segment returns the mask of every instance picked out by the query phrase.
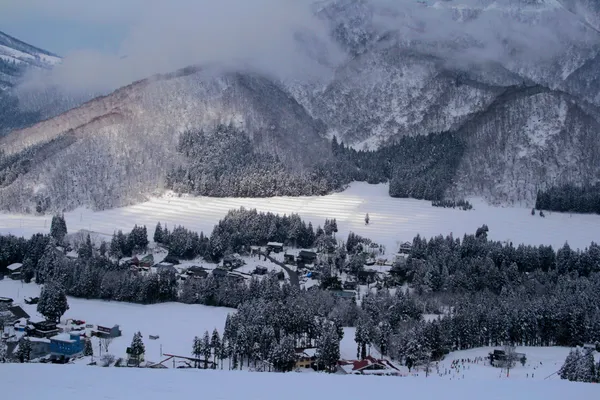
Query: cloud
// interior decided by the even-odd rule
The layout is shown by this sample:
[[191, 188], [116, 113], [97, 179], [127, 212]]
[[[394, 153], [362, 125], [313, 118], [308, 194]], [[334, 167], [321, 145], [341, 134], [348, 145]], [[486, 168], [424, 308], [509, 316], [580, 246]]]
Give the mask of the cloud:
[[[90, 50], [73, 52], [66, 55], [63, 64], [55, 68], [50, 77], [42, 78], [54, 84], [73, 88], [112, 89], [155, 74], [170, 72], [183, 67], [200, 64], [219, 64], [227, 66], [248, 66], [282, 78], [299, 78], [332, 73], [327, 64], [337, 64], [345, 55], [332, 40], [324, 23], [313, 15], [310, 8], [311, 0], [175, 0], [168, 1], [152, 0], [127, 0], [122, 3], [127, 5], [125, 15], [116, 16], [114, 12], [121, 3], [115, 0], [107, 0], [93, 4], [93, 12], [87, 11], [83, 17], [114, 24], [114, 18], [127, 19], [130, 29], [115, 55]], [[68, 9], [68, 4], [80, 3], [74, 0], [62, 0], [57, 3], [59, 10]], [[25, 0], [29, 3], [42, 4], [41, 0]], [[301, 45], [298, 39], [299, 33], [305, 39]], [[105, 3], [106, 8], [100, 7], [100, 3]], [[74, 17], [77, 12], [70, 10]], [[322, 56], [317, 59], [315, 52]]]
[[[284, 79], [303, 79], [326, 76], [345, 59], [345, 55], [331, 37], [327, 22], [314, 16], [315, 2], [320, 7], [334, 2], [351, 15], [353, 10], [370, 15], [370, 26], [351, 29], [373, 29], [383, 32], [394, 31], [403, 43], [449, 58], [469, 61], [496, 61], [507, 63], [517, 58], [533, 63], [551, 58], [576, 43], [584, 43], [598, 39], [598, 34], [583, 26], [579, 16], [534, 0], [364, 0], [350, 1], [282, 0], [114, 0], [91, 1], [71, 0], [4, 0], [3, 13], [15, 16], [21, 13], [101, 24], [127, 26], [127, 32], [115, 53], [87, 50], [67, 53], [64, 62], [48, 76], [30, 80], [79, 90], [106, 91], [155, 74], [170, 72], [186, 66], [200, 64], [218, 64], [226, 66], [249, 66]], [[350, 18], [344, 22], [351, 26], [359, 19]], [[526, 4], [526, 10], [514, 11]]]

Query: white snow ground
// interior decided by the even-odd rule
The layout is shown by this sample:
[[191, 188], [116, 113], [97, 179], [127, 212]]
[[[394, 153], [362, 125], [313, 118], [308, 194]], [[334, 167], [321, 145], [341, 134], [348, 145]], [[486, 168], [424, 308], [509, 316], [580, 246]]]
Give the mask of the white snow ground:
[[[147, 226], [151, 233], [159, 220], [169, 226], [182, 225], [190, 229], [210, 234], [215, 224], [231, 209], [245, 207], [282, 214], [298, 213], [304, 220], [312, 222], [315, 227], [323, 224], [326, 218], [336, 218], [339, 230], [338, 237], [345, 240], [350, 230], [385, 245], [389, 254], [395, 252], [399, 242], [410, 241], [418, 234], [428, 238], [436, 235], [453, 233], [455, 237], [473, 233], [484, 223], [490, 228], [489, 237], [495, 240], [510, 240], [516, 245], [522, 243], [535, 245], [544, 244], [560, 248], [567, 240], [572, 247], [583, 249], [593, 241], [600, 242], [600, 215], [573, 215], [547, 212], [546, 218], [530, 215], [530, 208], [514, 207], [493, 207], [480, 200], [473, 200], [475, 210], [467, 211], [432, 207], [430, 202], [411, 199], [396, 199], [388, 196], [387, 184], [373, 185], [362, 183], [354, 183], [343, 192], [320, 197], [224, 198], [162, 196], [134, 206], [98, 212], [80, 209], [65, 214], [69, 232], [85, 229], [108, 235], [119, 229], [129, 231], [135, 224]], [[38, 232], [49, 232], [51, 217], [0, 213], [0, 232], [28, 236]], [[364, 219], [366, 212], [370, 215], [371, 224], [365, 226]]]
[[[222, 334], [227, 314], [236, 310], [223, 307], [210, 307], [199, 305], [188, 305], [180, 303], [167, 303], [148, 305], [109, 301], [80, 299], [69, 297], [68, 302], [70, 308], [61, 319], [62, 323], [70, 318], [84, 320], [88, 324], [101, 325], [109, 328], [118, 323], [122, 332], [122, 336], [113, 340], [109, 348], [109, 352], [117, 357], [126, 357], [126, 349], [130, 344], [134, 333], [141, 331], [146, 349], [146, 361], [158, 362], [167, 357], [161, 357], [161, 345], [163, 353], [173, 354], [181, 356], [191, 356], [191, 350], [194, 336], [202, 336], [207, 329], [211, 333], [216, 328]], [[39, 320], [43, 319], [36, 311], [36, 305], [28, 305], [23, 302], [23, 298], [39, 296], [41, 286], [34, 284], [24, 284], [20, 282], [7, 279], [0, 281], [0, 296], [13, 298], [30, 316]], [[94, 343], [94, 355], [99, 355], [98, 341]], [[159, 335], [159, 340], [149, 340], [148, 335]]]
[[[424, 379], [414, 379], [410, 377], [387, 377], [293, 373], [281, 374], [179, 369], [154, 370], [130, 368], [97, 368], [78, 365], [0, 364], [0, 375], [2, 379], [2, 391], [6, 398], [32, 399], [55, 398], [65, 400], [136, 399], [155, 400], [192, 398], [197, 397], [214, 400], [271, 400], [342, 399], [349, 400], [407, 398], [414, 400], [436, 399], [445, 400], [537, 400], [592, 399], [600, 397], [600, 385], [577, 383], [562, 381], [506, 380], [449, 381], [432, 378]], [[28, 384], [28, 377], [34, 377], [35, 384]]]

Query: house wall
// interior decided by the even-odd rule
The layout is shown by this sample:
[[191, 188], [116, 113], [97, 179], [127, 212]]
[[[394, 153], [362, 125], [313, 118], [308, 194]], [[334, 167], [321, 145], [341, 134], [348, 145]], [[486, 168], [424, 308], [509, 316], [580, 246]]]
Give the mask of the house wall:
[[50, 349], [51, 353], [59, 355], [70, 356], [83, 352], [83, 341], [77, 340], [73, 343], [69, 343], [56, 341], [52, 340], [50, 344]]

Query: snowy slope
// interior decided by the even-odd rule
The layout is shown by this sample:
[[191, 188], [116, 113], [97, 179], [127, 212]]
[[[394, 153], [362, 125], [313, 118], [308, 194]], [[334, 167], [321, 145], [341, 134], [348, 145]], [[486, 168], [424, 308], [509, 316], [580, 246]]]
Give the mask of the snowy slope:
[[[127, 399], [142, 398], [146, 400], [200, 397], [217, 400], [285, 400], [326, 399], [334, 398], [348, 400], [374, 398], [391, 398], [401, 396], [416, 400], [435, 399], [460, 400], [477, 400], [481, 399], [496, 400], [537, 400], [590, 399], [597, 398], [599, 393], [598, 385], [555, 381], [499, 380], [455, 381], [404, 378], [288, 373], [284, 374], [189, 370], [155, 370], [120, 368], [96, 368], [76, 365], [0, 364], [4, 392], [9, 398], [22, 398], [26, 399], [45, 398], [50, 392], [54, 398], [66, 400]], [[35, 376], [35, 385], [23, 385], [23, 376]]]
[[[549, 213], [546, 218], [532, 217], [528, 208], [512, 207], [494, 207], [477, 200], [473, 201], [475, 210], [465, 211], [432, 207], [429, 201], [389, 198], [387, 185], [370, 185], [362, 183], [353, 183], [346, 191], [322, 197], [282, 197], [255, 199], [251, 198], [159, 197], [147, 202], [128, 207], [97, 212], [81, 209], [65, 213], [66, 222], [70, 232], [85, 229], [109, 235], [118, 229], [129, 231], [135, 224], [148, 226], [152, 233], [157, 221], [172, 227], [182, 225], [190, 229], [210, 234], [215, 224], [224, 217], [228, 210], [243, 207], [282, 214], [299, 213], [301, 217], [315, 226], [323, 224], [326, 218], [336, 218], [339, 229], [338, 238], [345, 240], [350, 230], [385, 245], [390, 256], [395, 252], [400, 242], [411, 241], [418, 234], [425, 237], [451, 234], [460, 238], [464, 233], [473, 234], [483, 223], [490, 227], [489, 237], [494, 240], [511, 241], [516, 245], [521, 243], [559, 247], [567, 241], [574, 248], [584, 248], [594, 241], [599, 241], [600, 215], [576, 215]], [[51, 216], [40, 216], [0, 213], [0, 233], [10, 233], [28, 236], [37, 232], [49, 232]], [[364, 223], [364, 215], [369, 212], [371, 222], [367, 227]]]

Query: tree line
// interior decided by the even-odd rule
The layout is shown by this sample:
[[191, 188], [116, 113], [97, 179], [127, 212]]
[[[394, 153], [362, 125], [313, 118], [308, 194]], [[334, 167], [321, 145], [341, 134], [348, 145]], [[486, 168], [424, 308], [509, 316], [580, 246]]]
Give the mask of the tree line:
[[560, 212], [593, 213], [600, 214], [600, 183], [596, 183], [595, 185], [577, 186], [570, 184], [561, 185], [557, 186], [553, 186], [545, 190], [538, 191], [536, 199], [535, 208], [541, 210], [546, 210]]

